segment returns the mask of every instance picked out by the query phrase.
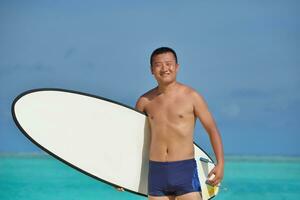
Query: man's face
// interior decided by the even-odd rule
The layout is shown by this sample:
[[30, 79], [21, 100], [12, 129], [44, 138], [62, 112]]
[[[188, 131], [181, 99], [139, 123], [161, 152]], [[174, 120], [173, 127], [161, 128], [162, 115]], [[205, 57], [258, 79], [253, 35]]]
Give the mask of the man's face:
[[170, 52], [165, 53], [159, 54], [154, 57], [152, 61], [151, 71], [155, 78], [158, 82], [160, 84], [167, 84], [176, 80], [176, 76], [179, 66], [176, 62], [174, 55]]

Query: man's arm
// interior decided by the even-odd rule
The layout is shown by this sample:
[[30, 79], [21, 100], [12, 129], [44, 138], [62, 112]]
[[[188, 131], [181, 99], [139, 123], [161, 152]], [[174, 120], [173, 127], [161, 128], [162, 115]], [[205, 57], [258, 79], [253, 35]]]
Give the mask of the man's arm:
[[208, 180], [209, 184], [215, 185], [219, 184], [222, 179], [223, 179], [224, 171], [224, 158], [223, 147], [221, 137], [214, 120], [212, 115], [208, 109], [208, 107], [204, 99], [201, 95], [196, 92], [193, 93], [194, 107], [194, 112], [201, 122], [208, 134], [216, 157], [217, 161], [216, 167], [208, 174], [209, 178], [213, 173], [215, 176], [212, 180]]
[[141, 112], [145, 112], [145, 108], [146, 98], [143, 96], [141, 96], [137, 101], [135, 107], [135, 108]]

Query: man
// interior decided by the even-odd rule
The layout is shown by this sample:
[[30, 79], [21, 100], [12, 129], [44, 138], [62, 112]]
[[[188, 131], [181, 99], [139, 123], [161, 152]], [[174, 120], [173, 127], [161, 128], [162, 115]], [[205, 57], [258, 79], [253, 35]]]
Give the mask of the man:
[[147, 92], [138, 99], [136, 106], [138, 110], [147, 114], [150, 126], [149, 172], [148, 177], [148, 196], [150, 200], [176, 199], [178, 200], [201, 199], [200, 193], [201, 189], [197, 173], [196, 161], [194, 157], [193, 136], [196, 119], [199, 119], [209, 135], [210, 140], [217, 159], [217, 163], [214, 169], [209, 174], [209, 178], [213, 173], [215, 178], [208, 180], [208, 184], [215, 185], [219, 184], [223, 177], [224, 163], [223, 149], [220, 135], [217, 128], [214, 120], [203, 97], [193, 89], [183, 84], [176, 81], [176, 76], [178, 72], [179, 68], [175, 51], [167, 47], [162, 47], [153, 51], [150, 61], [151, 67], [151, 71], [159, 85]]

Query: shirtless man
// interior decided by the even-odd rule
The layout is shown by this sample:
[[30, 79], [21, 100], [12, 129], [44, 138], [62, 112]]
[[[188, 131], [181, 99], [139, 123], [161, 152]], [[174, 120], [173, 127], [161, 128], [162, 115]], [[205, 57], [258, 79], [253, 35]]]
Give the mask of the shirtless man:
[[148, 186], [148, 198], [151, 200], [172, 200], [176, 198], [178, 200], [202, 200], [201, 196], [199, 192], [201, 190], [197, 172], [196, 161], [194, 157], [193, 136], [196, 119], [199, 118], [209, 136], [217, 161], [215, 168], [209, 174], [209, 178], [213, 173], [215, 176], [212, 180], [208, 181], [210, 185], [215, 185], [219, 184], [223, 177], [224, 167], [224, 159], [221, 138], [213, 118], [203, 97], [193, 89], [176, 81], [176, 77], [179, 67], [175, 51], [167, 47], [162, 47], [153, 51], [150, 61], [151, 67], [151, 71], [157, 81], [158, 86], [150, 90], [139, 98], [136, 104], [138, 110], [147, 114], [150, 126], [150, 140]]

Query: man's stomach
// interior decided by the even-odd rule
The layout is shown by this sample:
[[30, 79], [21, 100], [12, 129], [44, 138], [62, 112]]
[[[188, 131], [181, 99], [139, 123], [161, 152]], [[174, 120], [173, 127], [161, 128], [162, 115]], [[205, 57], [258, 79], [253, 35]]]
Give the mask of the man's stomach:
[[174, 138], [167, 141], [153, 139], [153, 137], [150, 143], [149, 159], [153, 161], [167, 162], [168, 161], [176, 161], [189, 159], [194, 158], [194, 151], [193, 140], [188, 139], [186, 140], [180, 141], [174, 140]]

